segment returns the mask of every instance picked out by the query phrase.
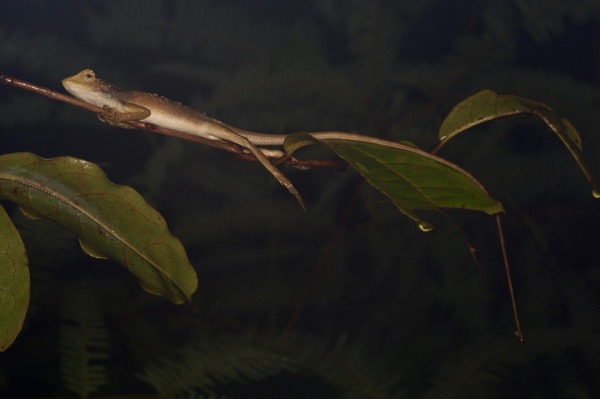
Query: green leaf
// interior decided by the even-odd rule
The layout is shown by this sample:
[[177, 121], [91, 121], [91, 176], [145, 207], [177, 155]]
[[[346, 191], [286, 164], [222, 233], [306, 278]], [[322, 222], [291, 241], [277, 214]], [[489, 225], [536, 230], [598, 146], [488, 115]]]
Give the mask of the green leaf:
[[29, 213], [53, 220], [78, 234], [85, 250], [94, 256], [113, 259], [125, 267], [137, 277], [142, 288], [152, 294], [162, 295], [177, 304], [190, 300], [197, 287], [197, 276], [180, 242], [170, 233], [162, 216], [146, 203], [142, 197], [132, 188], [111, 183], [100, 168], [89, 162], [69, 157], [43, 159], [31, 153], [14, 153], [0, 156], [0, 197], [16, 203]]
[[489, 90], [484, 90], [469, 97], [456, 105], [443, 121], [439, 131], [440, 147], [458, 134], [470, 128], [489, 121], [505, 117], [524, 114], [531, 114], [540, 118], [559, 138], [567, 148], [578, 164], [586, 178], [591, 183], [593, 196], [600, 199], [600, 191], [594, 180], [591, 170], [585, 161], [582, 150], [582, 141], [580, 135], [570, 122], [556, 113], [553, 109], [542, 103], [514, 95], [501, 95]]
[[[373, 186], [390, 198], [400, 211], [416, 222], [423, 231], [430, 231], [432, 226], [416, 215], [413, 210], [437, 210], [441, 208], [455, 208], [482, 211], [488, 214], [495, 214], [503, 211], [502, 205], [491, 197], [480, 183], [465, 170], [443, 159], [430, 154], [411, 145], [396, 143], [364, 136], [356, 135], [354, 139], [324, 139], [316, 140], [333, 151], [361, 174]], [[294, 135], [286, 145], [286, 149], [306, 145], [308, 135]]]
[[0, 352], [5, 351], [13, 343], [21, 329], [28, 308], [30, 293], [30, 285], [28, 265], [25, 249], [19, 234], [3, 207], [0, 206]]

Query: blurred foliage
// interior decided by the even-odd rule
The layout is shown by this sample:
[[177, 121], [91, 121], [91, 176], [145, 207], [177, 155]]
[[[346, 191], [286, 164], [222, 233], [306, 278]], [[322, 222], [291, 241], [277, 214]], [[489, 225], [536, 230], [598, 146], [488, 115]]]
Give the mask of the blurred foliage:
[[[111, 345], [104, 364], [107, 382], [95, 395], [142, 393], [155, 396], [153, 385], [134, 377], [152, 365], [184, 365], [177, 352], [200, 341], [216, 362], [239, 352], [253, 347], [258, 333], [290, 339], [291, 352], [328, 360], [329, 346], [346, 336], [338, 355], [363, 374], [346, 373], [347, 382], [368, 374], [371, 364], [387, 376], [379, 387], [392, 397], [529, 398], [600, 397], [599, 331], [600, 277], [596, 251], [600, 213], [587, 185], [568, 153], [536, 120], [513, 119], [480, 126], [445, 146], [440, 155], [472, 172], [506, 208], [504, 223], [526, 343], [515, 344], [508, 296], [493, 219], [479, 214], [451, 212], [452, 222], [432, 214], [435, 229], [425, 235], [352, 172], [283, 170], [304, 195], [309, 211], [305, 216], [283, 190], [257, 165], [187, 143], [104, 126], [88, 113], [6, 87], [0, 87], [0, 123], [3, 152], [30, 151], [45, 157], [69, 155], [99, 163], [113, 181], [133, 185], [164, 216], [175, 235], [182, 240], [201, 279], [195, 301], [199, 313], [141, 293], [134, 279], [117, 268], [89, 259], [78, 252], [57, 226], [48, 225], [40, 235], [27, 221], [19, 223], [31, 262], [32, 298], [23, 333], [0, 359], [0, 391], [3, 397], [66, 396], [59, 369], [62, 322], [57, 297], [79, 280], [92, 281]], [[599, 138], [594, 133], [600, 121], [598, 1], [459, 0], [455, 1], [315, 0], [305, 2], [177, 0], [89, 2], [34, 0], [5, 5], [0, 19], [0, 71], [60, 90], [60, 79], [87, 67], [123, 87], [155, 92], [190, 105], [232, 125], [268, 133], [335, 129], [412, 142], [425, 149], [435, 146], [441, 120], [457, 102], [485, 88], [543, 102], [571, 121], [580, 133], [593, 170], [598, 174]], [[209, 390], [185, 386], [180, 394], [234, 398], [381, 397], [336, 384], [321, 375], [291, 368], [249, 367], [240, 360], [240, 379], [214, 373]], [[477, 247], [481, 268], [474, 266], [461, 232]], [[57, 241], [64, 250], [49, 251], [49, 241]], [[310, 149], [301, 156], [330, 156]]]
[[60, 337], [59, 350], [61, 357], [61, 375], [67, 389], [82, 398], [87, 398], [101, 387], [107, 383], [106, 368], [102, 362], [109, 357], [109, 342], [104, 320], [98, 302], [96, 294], [90, 287], [90, 283], [85, 281], [67, 288], [61, 299], [60, 308], [62, 323], [59, 333]]

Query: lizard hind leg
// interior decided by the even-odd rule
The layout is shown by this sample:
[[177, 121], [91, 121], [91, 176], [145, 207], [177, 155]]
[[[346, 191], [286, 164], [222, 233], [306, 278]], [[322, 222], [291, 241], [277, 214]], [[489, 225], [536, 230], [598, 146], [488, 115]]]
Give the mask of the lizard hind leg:
[[306, 208], [303, 200], [300, 194], [289, 180], [267, 157], [260, 148], [253, 144], [247, 139], [243, 138], [243, 143], [237, 142], [242, 146], [250, 151], [257, 159], [278, 181], [282, 185], [295, 197], [304, 212], [306, 213]]

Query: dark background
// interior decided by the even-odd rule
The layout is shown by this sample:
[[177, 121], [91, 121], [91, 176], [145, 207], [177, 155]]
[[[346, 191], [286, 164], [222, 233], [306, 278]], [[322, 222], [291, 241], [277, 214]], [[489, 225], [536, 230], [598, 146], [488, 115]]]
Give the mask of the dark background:
[[[132, 185], [165, 217], [172, 232], [183, 242], [201, 283], [194, 299], [199, 314], [143, 292], [129, 273], [114, 263], [85, 257], [74, 236], [49, 222], [27, 220], [5, 202], [24, 238], [30, 260], [32, 300], [24, 328], [13, 347], [0, 355], [0, 396], [5, 397], [73, 397], [95, 386], [83, 371], [103, 380], [94, 395], [177, 394], [189, 388], [199, 397], [264, 398], [404, 397], [409, 398], [600, 398], [599, 330], [600, 310], [599, 236], [600, 208], [572, 157], [547, 127], [535, 118], [512, 118], [489, 123], [452, 140], [439, 154], [473, 173], [506, 208], [503, 222], [526, 343], [517, 344], [494, 218], [481, 213], [450, 212], [451, 221], [438, 214], [423, 214], [436, 228], [425, 234], [352, 171], [283, 169], [306, 199], [308, 214], [258, 165], [210, 148], [140, 131], [117, 129], [100, 123], [91, 113], [12, 87], [0, 86], [0, 123], [2, 152], [30, 151], [44, 157], [68, 155], [98, 163], [114, 183]], [[340, 1], [38, 1], [4, 1], [0, 11], [0, 72], [63, 92], [60, 79], [92, 67], [99, 77], [123, 87], [159, 93], [243, 129], [277, 133], [334, 129], [411, 142], [427, 150], [435, 146], [440, 122], [456, 103], [482, 89], [520, 95], [546, 104], [571, 121], [581, 134], [589, 165], [598, 174], [600, 105], [600, 0], [559, 1], [510, 0]], [[471, 259], [463, 235], [478, 249], [479, 266]], [[323, 151], [307, 150], [303, 158], [331, 156]], [[210, 373], [213, 386], [202, 379]], [[178, 387], [175, 376], [186, 376]]]

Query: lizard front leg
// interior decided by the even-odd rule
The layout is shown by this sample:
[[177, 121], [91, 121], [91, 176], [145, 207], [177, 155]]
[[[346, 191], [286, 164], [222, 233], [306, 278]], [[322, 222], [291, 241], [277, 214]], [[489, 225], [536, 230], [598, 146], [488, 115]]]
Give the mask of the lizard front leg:
[[140, 121], [147, 118], [151, 115], [151, 111], [144, 107], [130, 103], [123, 103], [119, 109], [106, 106], [103, 107], [103, 111], [97, 115], [99, 119], [104, 122], [117, 127], [130, 129], [134, 127], [124, 122], [133, 121]]

